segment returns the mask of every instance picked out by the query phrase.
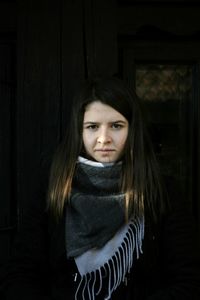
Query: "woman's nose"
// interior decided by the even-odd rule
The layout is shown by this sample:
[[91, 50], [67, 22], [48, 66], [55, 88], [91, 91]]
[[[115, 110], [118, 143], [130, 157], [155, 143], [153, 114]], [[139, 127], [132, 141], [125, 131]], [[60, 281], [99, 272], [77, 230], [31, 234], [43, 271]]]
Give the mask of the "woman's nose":
[[110, 143], [111, 141], [112, 140], [110, 135], [109, 134], [108, 130], [104, 129], [105, 130], [101, 130], [97, 140], [99, 144], [100, 143], [105, 144], [107, 143]]

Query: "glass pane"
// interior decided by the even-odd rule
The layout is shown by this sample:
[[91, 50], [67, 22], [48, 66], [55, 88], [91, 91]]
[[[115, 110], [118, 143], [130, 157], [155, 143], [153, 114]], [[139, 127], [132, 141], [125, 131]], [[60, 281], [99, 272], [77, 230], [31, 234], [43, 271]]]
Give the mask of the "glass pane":
[[184, 66], [176, 65], [157, 65], [141, 65], [137, 67], [136, 78], [136, 84], [137, 92], [140, 98], [146, 101], [157, 101], [178, 100], [182, 97], [187, 96], [191, 91], [191, 67], [183, 65]]
[[191, 168], [192, 164], [191, 159], [191, 122], [190, 118], [191, 114], [192, 84], [192, 65], [148, 64], [140, 64], [136, 66], [136, 92], [143, 102], [147, 113], [147, 120], [155, 148], [163, 173], [174, 176], [181, 182], [184, 190], [188, 197], [190, 193], [189, 189], [191, 177]]

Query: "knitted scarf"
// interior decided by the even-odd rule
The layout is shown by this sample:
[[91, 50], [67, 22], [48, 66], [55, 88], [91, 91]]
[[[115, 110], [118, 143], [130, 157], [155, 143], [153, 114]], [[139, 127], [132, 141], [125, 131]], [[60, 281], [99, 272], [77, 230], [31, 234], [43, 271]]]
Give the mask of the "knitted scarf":
[[[75, 299], [89, 300], [87, 299], [95, 300], [95, 295], [99, 295], [103, 289], [107, 291], [103, 299], [111, 299], [112, 292], [125, 280], [126, 275], [132, 268], [134, 253], [138, 259], [141, 252], [142, 254], [142, 240], [144, 236], [144, 219], [136, 219], [130, 218], [129, 222], [125, 224], [124, 198], [124, 194], [120, 192], [119, 187], [120, 176], [122, 165], [121, 163], [113, 164], [104, 164], [87, 160], [79, 156], [79, 158], [73, 182], [71, 197], [66, 209], [66, 225], [65, 229], [66, 235], [66, 247], [67, 257], [74, 257], [80, 276], [80, 281], [75, 295]], [[103, 283], [106, 273], [106, 288], [105, 286], [105, 279]]]

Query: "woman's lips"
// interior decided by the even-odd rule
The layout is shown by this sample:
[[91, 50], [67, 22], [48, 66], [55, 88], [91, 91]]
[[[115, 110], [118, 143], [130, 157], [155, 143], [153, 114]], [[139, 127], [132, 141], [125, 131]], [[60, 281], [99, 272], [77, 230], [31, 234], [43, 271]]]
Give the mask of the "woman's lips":
[[116, 150], [112, 149], [97, 149], [94, 151], [101, 152], [112, 152]]

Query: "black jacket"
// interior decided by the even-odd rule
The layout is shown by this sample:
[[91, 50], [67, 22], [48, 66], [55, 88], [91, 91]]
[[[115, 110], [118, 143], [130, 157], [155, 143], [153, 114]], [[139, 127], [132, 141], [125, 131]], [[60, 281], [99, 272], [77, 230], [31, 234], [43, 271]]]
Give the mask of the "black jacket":
[[[159, 223], [155, 225], [149, 220], [147, 215], [145, 222], [145, 236], [143, 246], [143, 254], [135, 262], [126, 284], [123, 283], [114, 293], [112, 297], [113, 300], [182, 300], [200, 299], [200, 262], [196, 231], [193, 220], [187, 206], [184, 205], [182, 199], [178, 199], [180, 195], [175, 195], [173, 187], [173, 195], [172, 208], [165, 215]], [[65, 223], [64, 217], [57, 223], [50, 218], [46, 211], [44, 201], [38, 200], [30, 208], [24, 216], [23, 225], [16, 239], [11, 260], [5, 266], [1, 272], [1, 282], [6, 300], [70, 300], [74, 299], [74, 293], [77, 283], [75, 276], [77, 272], [76, 266], [73, 260], [66, 260], [64, 223]], [[95, 299], [103, 300], [102, 296]]]

